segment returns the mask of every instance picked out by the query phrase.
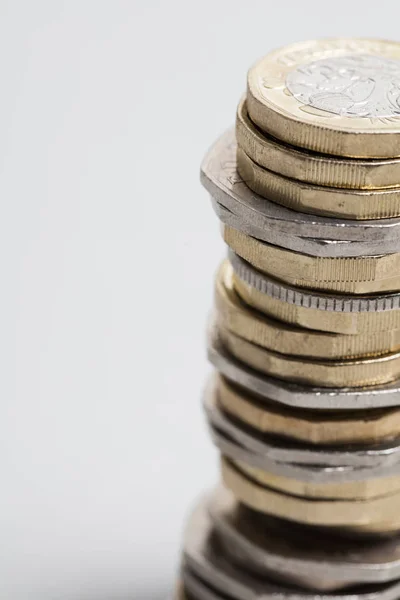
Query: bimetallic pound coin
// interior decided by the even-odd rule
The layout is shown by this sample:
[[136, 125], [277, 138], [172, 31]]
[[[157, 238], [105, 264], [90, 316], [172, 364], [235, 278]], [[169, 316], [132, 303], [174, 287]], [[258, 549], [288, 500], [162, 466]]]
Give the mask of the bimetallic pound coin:
[[366, 332], [355, 336], [321, 332], [289, 325], [281, 321], [269, 318], [253, 310], [246, 306], [234, 289], [233, 270], [229, 262], [225, 261], [221, 266], [216, 276], [215, 289], [216, 322], [223, 328], [227, 329], [239, 337], [273, 351], [294, 356], [322, 359], [338, 359], [363, 358], [385, 354], [400, 350], [400, 329], [379, 334]]
[[223, 238], [227, 245], [236, 253], [258, 270], [294, 286], [333, 292], [342, 292], [354, 294], [369, 294], [394, 291], [400, 290], [400, 253], [376, 256], [337, 258], [319, 258], [292, 251], [260, 241], [228, 226], [222, 226]]
[[400, 406], [400, 384], [399, 380], [383, 385], [371, 386], [360, 388], [328, 388], [312, 386], [306, 386], [268, 376], [257, 371], [237, 359], [229, 353], [222, 343], [217, 329], [211, 320], [208, 331], [207, 355], [209, 360], [217, 370], [231, 381], [262, 397], [293, 407], [325, 410], [329, 411], [344, 410], [356, 411], [374, 408], [393, 407]]
[[297, 43], [272, 52], [262, 59], [249, 70], [247, 102], [250, 119], [263, 130], [277, 138], [296, 146], [328, 154], [360, 158], [390, 158], [400, 156], [400, 45], [394, 42], [363, 39], [329, 39]]
[[347, 411], [332, 412], [300, 409], [295, 409], [261, 397], [241, 387], [234, 384], [222, 376], [216, 374], [214, 381], [218, 402], [221, 407], [228, 415], [263, 434], [275, 435], [289, 439], [317, 445], [358, 444], [374, 444], [400, 436], [400, 409], [373, 409], [355, 412]]
[[400, 498], [400, 493], [396, 492], [390, 495], [374, 499], [360, 500], [334, 500], [309, 498], [286, 494], [269, 487], [262, 485], [249, 476], [227, 459], [221, 458], [221, 470], [223, 483], [234, 495], [239, 501], [254, 510], [280, 518], [311, 525], [329, 527], [344, 527], [349, 528], [361, 526], [366, 530], [370, 525], [374, 529], [384, 521], [390, 522], [393, 531], [400, 530], [400, 517], [398, 509]]
[[288, 178], [322, 186], [337, 188], [366, 189], [382, 189], [399, 186], [400, 178], [400, 159], [373, 160], [350, 159], [319, 154], [299, 149], [279, 141], [258, 129], [249, 118], [245, 98], [242, 99], [238, 107], [236, 123], [236, 134], [238, 146], [256, 163], [264, 168], [282, 175]]
[[381, 190], [360, 190], [326, 187], [290, 179], [258, 165], [238, 146], [237, 155], [237, 169], [244, 182], [256, 193], [295, 211], [343, 219], [383, 219], [400, 216], [400, 187]]
[[218, 329], [220, 338], [227, 351], [240, 361], [246, 364], [255, 370], [269, 376], [302, 384], [314, 386], [343, 388], [354, 387], [372, 386], [388, 383], [400, 378], [400, 353], [396, 352], [374, 358], [345, 360], [332, 360], [308, 359], [296, 356], [285, 355], [259, 346], [239, 337], [219, 324]]
[[234, 270], [233, 279], [234, 288], [241, 298], [247, 305], [282, 321], [310, 329], [348, 334], [382, 334], [389, 339], [400, 327], [400, 294], [389, 294], [369, 296], [354, 296], [334, 294], [330, 294], [297, 288], [276, 279], [256, 269], [232, 251], [229, 251], [229, 260]]
[[[400, 438], [388, 442], [369, 446], [349, 445], [332, 447], [328, 446], [320, 447], [313, 445], [296, 443], [292, 440], [265, 436], [237, 421], [232, 419], [221, 409], [213, 379], [211, 379], [207, 386], [203, 402], [208, 422], [215, 429], [222, 433], [241, 447], [256, 455], [259, 460], [243, 461], [269, 472], [271, 461], [279, 465], [289, 464], [304, 465], [311, 467], [324, 466], [381, 469], [380, 476], [384, 477], [390, 467], [394, 467], [399, 473], [400, 467]], [[286, 473], [274, 470], [277, 475], [286, 475]], [[237, 455], [233, 459], [241, 461], [241, 457]], [[262, 462], [265, 457], [267, 462]], [[296, 474], [295, 478], [299, 478]]]

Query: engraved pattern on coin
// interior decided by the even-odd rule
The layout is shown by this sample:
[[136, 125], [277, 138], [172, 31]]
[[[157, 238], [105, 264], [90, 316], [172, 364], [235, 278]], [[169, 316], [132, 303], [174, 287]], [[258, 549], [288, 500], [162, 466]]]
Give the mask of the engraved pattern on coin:
[[325, 111], [342, 117], [383, 118], [395, 117], [400, 115], [400, 61], [390, 60], [383, 57], [359, 54], [350, 56], [325, 58], [301, 66], [289, 73], [286, 78], [286, 86], [293, 96], [300, 102], [316, 109]]

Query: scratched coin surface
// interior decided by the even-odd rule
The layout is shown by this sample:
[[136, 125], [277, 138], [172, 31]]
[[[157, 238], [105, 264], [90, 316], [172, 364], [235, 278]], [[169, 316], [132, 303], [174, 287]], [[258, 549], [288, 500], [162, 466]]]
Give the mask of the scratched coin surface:
[[297, 146], [328, 154], [364, 158], [384, 158], [400, 156], [400, 44], [388, 41], [360, 39], [317, 40], [294, 44], [271, 52], [249, 70], [247, 103], [250, 118], [262, 129], [277, 138]]

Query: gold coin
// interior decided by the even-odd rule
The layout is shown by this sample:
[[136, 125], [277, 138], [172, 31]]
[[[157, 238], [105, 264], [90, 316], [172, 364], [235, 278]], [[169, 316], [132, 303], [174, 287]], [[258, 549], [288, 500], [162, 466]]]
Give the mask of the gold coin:
[[250, 119], [268, 133], [292, 145], [328, 154], [352, 157], [381, 158], [400, 156], [400, 117], [399, 113], [400, 79], [400, 45], [394, 42], [363, 39], [328, 39], [298, 43], [271, 52], [249, 70], [247, 102]]
[[258, 165], [238, 146], [237, 151], [237, 169], [239, 174], [248, 187], [256, 193], [290, 209], [301, 212], [337, 218], [363, 220], [397, 217], [400, 215], [400, 188], [393, 188], [375, 191], [370, 190], [344, 189], [320, 186], [290, 179]]
[[231, 459], [227, 459], [242, 472], [261, 485], [278, 491], [297, 496], [311, 499], [312, 498], [343, 500], [347, 499], [354, 500], [365, 500], [375, 498], [380, 498], [398, 492], [400, 498], [400, 476], [394, 476], [369, 480], [340, 483], [323, 483], [307, 482], [287, 477], [280, 476], [246, 464], [244, 462]]
[[261, 485], [240, 470], [230, 461], [222, 456], [221, 463], [222, 479], [226, 487], [234, 494], [237, 499], [251, 509], [277, 517], [311, 525], [326, 526], [362, 527], [365, 529], [371, 526], [375, 528], [385, 521], [395, 528], [400, 528], [400, 515], [399, 511], [400, 493], [396, 492], [386, 496], [365, 500], [327, 500], [308, 499], [283, 493]]
[[243, 388], [236, 386], [223, 377], [218, 375], [215, 382], [218, 401], [224, 411], [239, 421], [263, 433], [287, 437], [299, 441], [318, 445], [375, 443], [399, 436], [400, 432], [400, 409], [372, 409], [365, 411], [355, 411], [330, 412], [290, 408], [263, 398], [259, 399]]
[[261, 372], [277, 378], [314, 386], [341, 388], [346, 387], [359, 387], [377, 385], [387, 383], [400, 377], [400, 353], [394, 353], [373, 359], [340, 361], [333, 361], [309, 360], [277, 353], [266, 349], [240, 338], [220, 325], [217, 330], [225, 347], [236, 359]]
[[399, 186], [400, 180], [400, 159], [384, 160], [371, 160], [349, 159], [316, 154], [304, 150], [300, 151], [292, 146], [282, 143], [262, 132], [253, 124], [248, 115], [246, 100], [242, 99], [238, 107], [236, 123], [236, 135], [238, 146], [256, 163], [264, 168], [289, 178], [322, 186], [357, 189], [382, 189]]
[[360, 335], [356, 336], [327, 333], [292, 327], [279, 321], [269, 319], [265, 316], [246, 307], [237, 295], [233, 286], [233, 270], [229, 262], [225, 261], [221, 266], [216, 277], [215, 290], [215, 303], [217, 310], [217, 321], [222, 327], [251, 342], [276, 352], [290, 355], [324, 359], [338, 359], [362, 357], [388, 353], [400, 349], [400, 330], [395, 330], [390, 333]]
[[339, 312], [316, 309], [289, 303], [261, 292], [244, 281], [234, 273], [233, 278], [233, 284], [237, 293], [244, 303], [255, 309], [284, 322], [315, 330], [353, 335], [381, 333], [389, 337], [400, 328], [400, 310], [375, 311], [367, 312]]
[[316, 257], [295, 252], [257, 240], [229, 226], [222, 225], [223, 237], [228, 246], [257, 269], [294, 286], [357, 294], [371, 294], [383, 291], [400, 291], [400, 253], [376, 256], [331, 258], [327, 257]]

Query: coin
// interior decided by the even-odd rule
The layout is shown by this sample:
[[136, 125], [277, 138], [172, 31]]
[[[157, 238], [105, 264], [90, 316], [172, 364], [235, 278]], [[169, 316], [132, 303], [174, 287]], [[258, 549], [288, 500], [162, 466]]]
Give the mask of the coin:
[[352, 258], [319, 258], [295, 252], [257, 240], [228, 226], [222, 226], [223, 238], [226, 243], [233, 251], [259, 270], [294, 286], [357, 294], [370, 294], [386, 291], [396, 291], [400, 289], [400, 253], [386, 255]]
[[353, 334], [369, 334], [385, 332], [385, 336], [390, 337], [400, 326], [400, 294], [391, 294], [368, 296], [355, 296], [332, 294], [324, 294], [294, 287], [277, 280], [257, 270], [233, 252], [229, 251], [229, 260], [234, 270], [233, 281], [235, 290], [247, 305], [280, 320], [307, 328], [338, 333]]
[[222, 342], [230, 354], [240, 361], [248, 365], [255, 370], [270, 376], [302, 384], [326, 387], [355, 387], [370, 386], [388, 383], [400, 377], [400, 353], [393, 353], [375, 358], [364, 359], [340, 360], [342, 361], [307, 359], [278, 353], [249, 342], [237, 336], [220, 325], [218, 329]]
[[242, 471], [229, 460], [221, 458], [221, 470], [223, 483], [235, 496], [239, 501], [253, 509], [273, 516], [298, 522], [321, 526], [334, 526], [345, 527], [362, 526], [366, 528], [370, 525], [374, 527], [385, 520], [391, 522], [393, 531], [400, 529], [400, 517], [398, 509], [400, 498], [400, 493], [396, 492], [390, 495], [373, 499], [363, 500], [329, 500], [307, 499], [299, 496], [289, 495], [261, 485]]
[[281, 520], [259, 514], [239, 504], [229, 490], [220, 486], [211, 495], [207, 503], [208, 511], [224, 552], [237, 564], [245, 569], [263, 576], [283, 579], [296, 585], [320, 591], [332, 591], [362, 583], [374, 583], [391, 581], [400, 578], [400, 542], [399, 537], [366, 541], [342, 539], [302, 525], [296, 527]]
[[[228, 415], [222, 411], [218, 402], [217, 392], [213, 380], [210, 380], [205, 393], [203, 403], [207, 418], [212, 427], [220, 432], [243, 448], [257, 455], [249, 460], [238, 455], [234, 456], [234, 460], [246, 462], [265, 471], [270, 471], [271, 460], [280, 467], [285, 463], [300, 465], [304, 464], [313, 467], [323, 466], [369, 468], [377, 468], [381, 470], [380, 476], [385, 476], [388, 468], [392, 466], [396, 467], [398, 473], [400, 469], [400, 438], [383, 443], [370, 446], [363, 446], [351, 445], [335, 447], [326, 446], [318, 447], [307, 444], [301, 444], [282, 438], [264, 436], [254, 430], [250, 430], [243, 424], [235, 420], [230, 419]], [[278, 475], [288, 475], [278, 470], [273, 470]], [[297, 474], [294, 478], [300, 478]], [[263, 463], [264, 458], [268, 461]]]
[[256, 371], [227, 352], [223, 345], [218, 332], [213, 321], [211, 320], [208, 331], [207, 355], [209, 360], [217, 370], [231, 381], [261, 396], [288, 406], [311, 409], [334, 410], [362, 410], [367, 409], [400, 406], [400, 380], [386, 384], [361, 388], [328, 388], [302, 385], [267, 376]]
[[195, 576], [192, 571], [186, 569], [182, 571], [182, 576], [185, 582], [188, 592], [190, 592], [190, 599], [186, 595], [186, 600], [226, 600], [226, 596], [222, 596], [219, 592], [212, 588], [206, 585], [203, 580]]
[[244, 182], [256, 193], [288, 208], [293, 210], [312, 214], [345, 219], [383, 219], [400, 216], [400, 188], [391, 188], [383, 190], [363, 190], [326, 187], [290, 179], [256, 164], [239, 146], [237, 152], [237, 169]]
[[393, 42], [363, 39], [330, 39], [312, 41], [294, 44], [270, 53], [249, 70], [247, 103], [250, 119], [264, 131], [290, 144], [328, 154], [353, 157], [380, 158], [400, 156], [399, 88], [400, 84], [400, 45]]
[[347, 411], [337, 412], [329, 412], [298, 409], [293, 409], [249, 393], [246, 389], [235, 385], [222, 376], [215, 376], [215, 383], [218, 401], [224, 411], [239, 421], [253, 428], [262, 433], [286, 437], [299, 441], [318, 445], [323, 444], [340, 444], [375, 443], [398, 436], [400, 432], [400, 409], [371, 409], [367, 411], [359, 411], [355, 413]]
[[[333, 498], [359, 498], [380, 497], [398, 490], [397, 479], [400, 473], [400, 463], [392, 463], [382, 467], [376, 466], [362, 467], [325, 464], [279, 462], [273, 457], [247, 449], [231, 438], [218, 428], [213, 426], [209, 420], [209, 433], [214, 444], [219, 450], [221, 454], [234, 462], [243, 463], [250, 466], [275, 475], [279, 478], [285, 478], [308, 483], [308, 489], [313, 490], [311, 495], [320, 496], [325, 486], [333, 492]], [[320, 456], [323, 460], [323, 451]]]
[[272, 137], [262, 132], [253, 124], [248, 115], [246, 101], [243, 97], [238, 106], [236, 124], [236, 136], [239, 147], [256, 163], [262, 167], [289, 178], [328, 187], [360, 189], [381, 189], [399, 186], [400, 178], [400, 159], [380, 160], [371, 160], [349, 159], [324, 155], [320, 155], [303, 150], [301, 151], [294, 147], [278, 141]]
[[215, 285], [216, 322], [239, 337], [273, 351], [294, 356], [323, 359], [338, 359], [376, 356], [400, 349], [400, 329], [389, 332], [366, 334], [361, 333], [357, 336], [327, 333], [291, 326], [263, 315], [248, 308], [242, 301], [236, 292], [233, 285], [233, 270], [229, 262], [225, 261], [221, 266], [217, 274]]
[[237, 461], [229, 457], [232, 464], [245, 474], [258, 483], [271, 489], [292, 495], [309, 499], [334, 500], [366, 500], [383, 497], [397, 492], [400, 496], [400, 475], [391, 477], [344, 483], [327, 483], [319, 484], [306, 482], [292, 478], [278, 475], [250, 465], [243, 461]]
[[[205, 587], [221, 593], [223, 597], [229, 597], [238, 600], [275, 600], [279, 598], [286, 600], [322, 600], [320, 592], [299, 589], [284, 583], [278, 583], [270, 578], [258, 576], [243, 569], [231, 561], [230, 556], [226, 554], [218, 539], [207, 509], [207, 498], [197, 505], [190, 518], [185, 532], [184, 539], [182, 567], [182, 578], [189, 593], [195, 590], [190, 586], [194, 578]], [[355, 587], [348, 591], [344, 590], [333, 596], [331, 600], [396, 600], [400, 590], [400, 582], [378, 582], [371, 588], [363, 586]], [[197, 596], [200, 588], [196, 587]]]
[[237, 171], [236, 151], [237, 147], [233, 131], [228, 131], [214, 144], [204, 159], [201, 169], [201, 181], [214, 200], [214, 207], [220, 217], [226, 218], [228, 213], [242, 224], [238, 229], [242, 229], [246, 233], [265, 241], [315, 256], [363, 256], [400, 251], [400, 222], [399, 218], [362, 221], [315, 216], [290, 210], [256, 194], [244, 183]]

